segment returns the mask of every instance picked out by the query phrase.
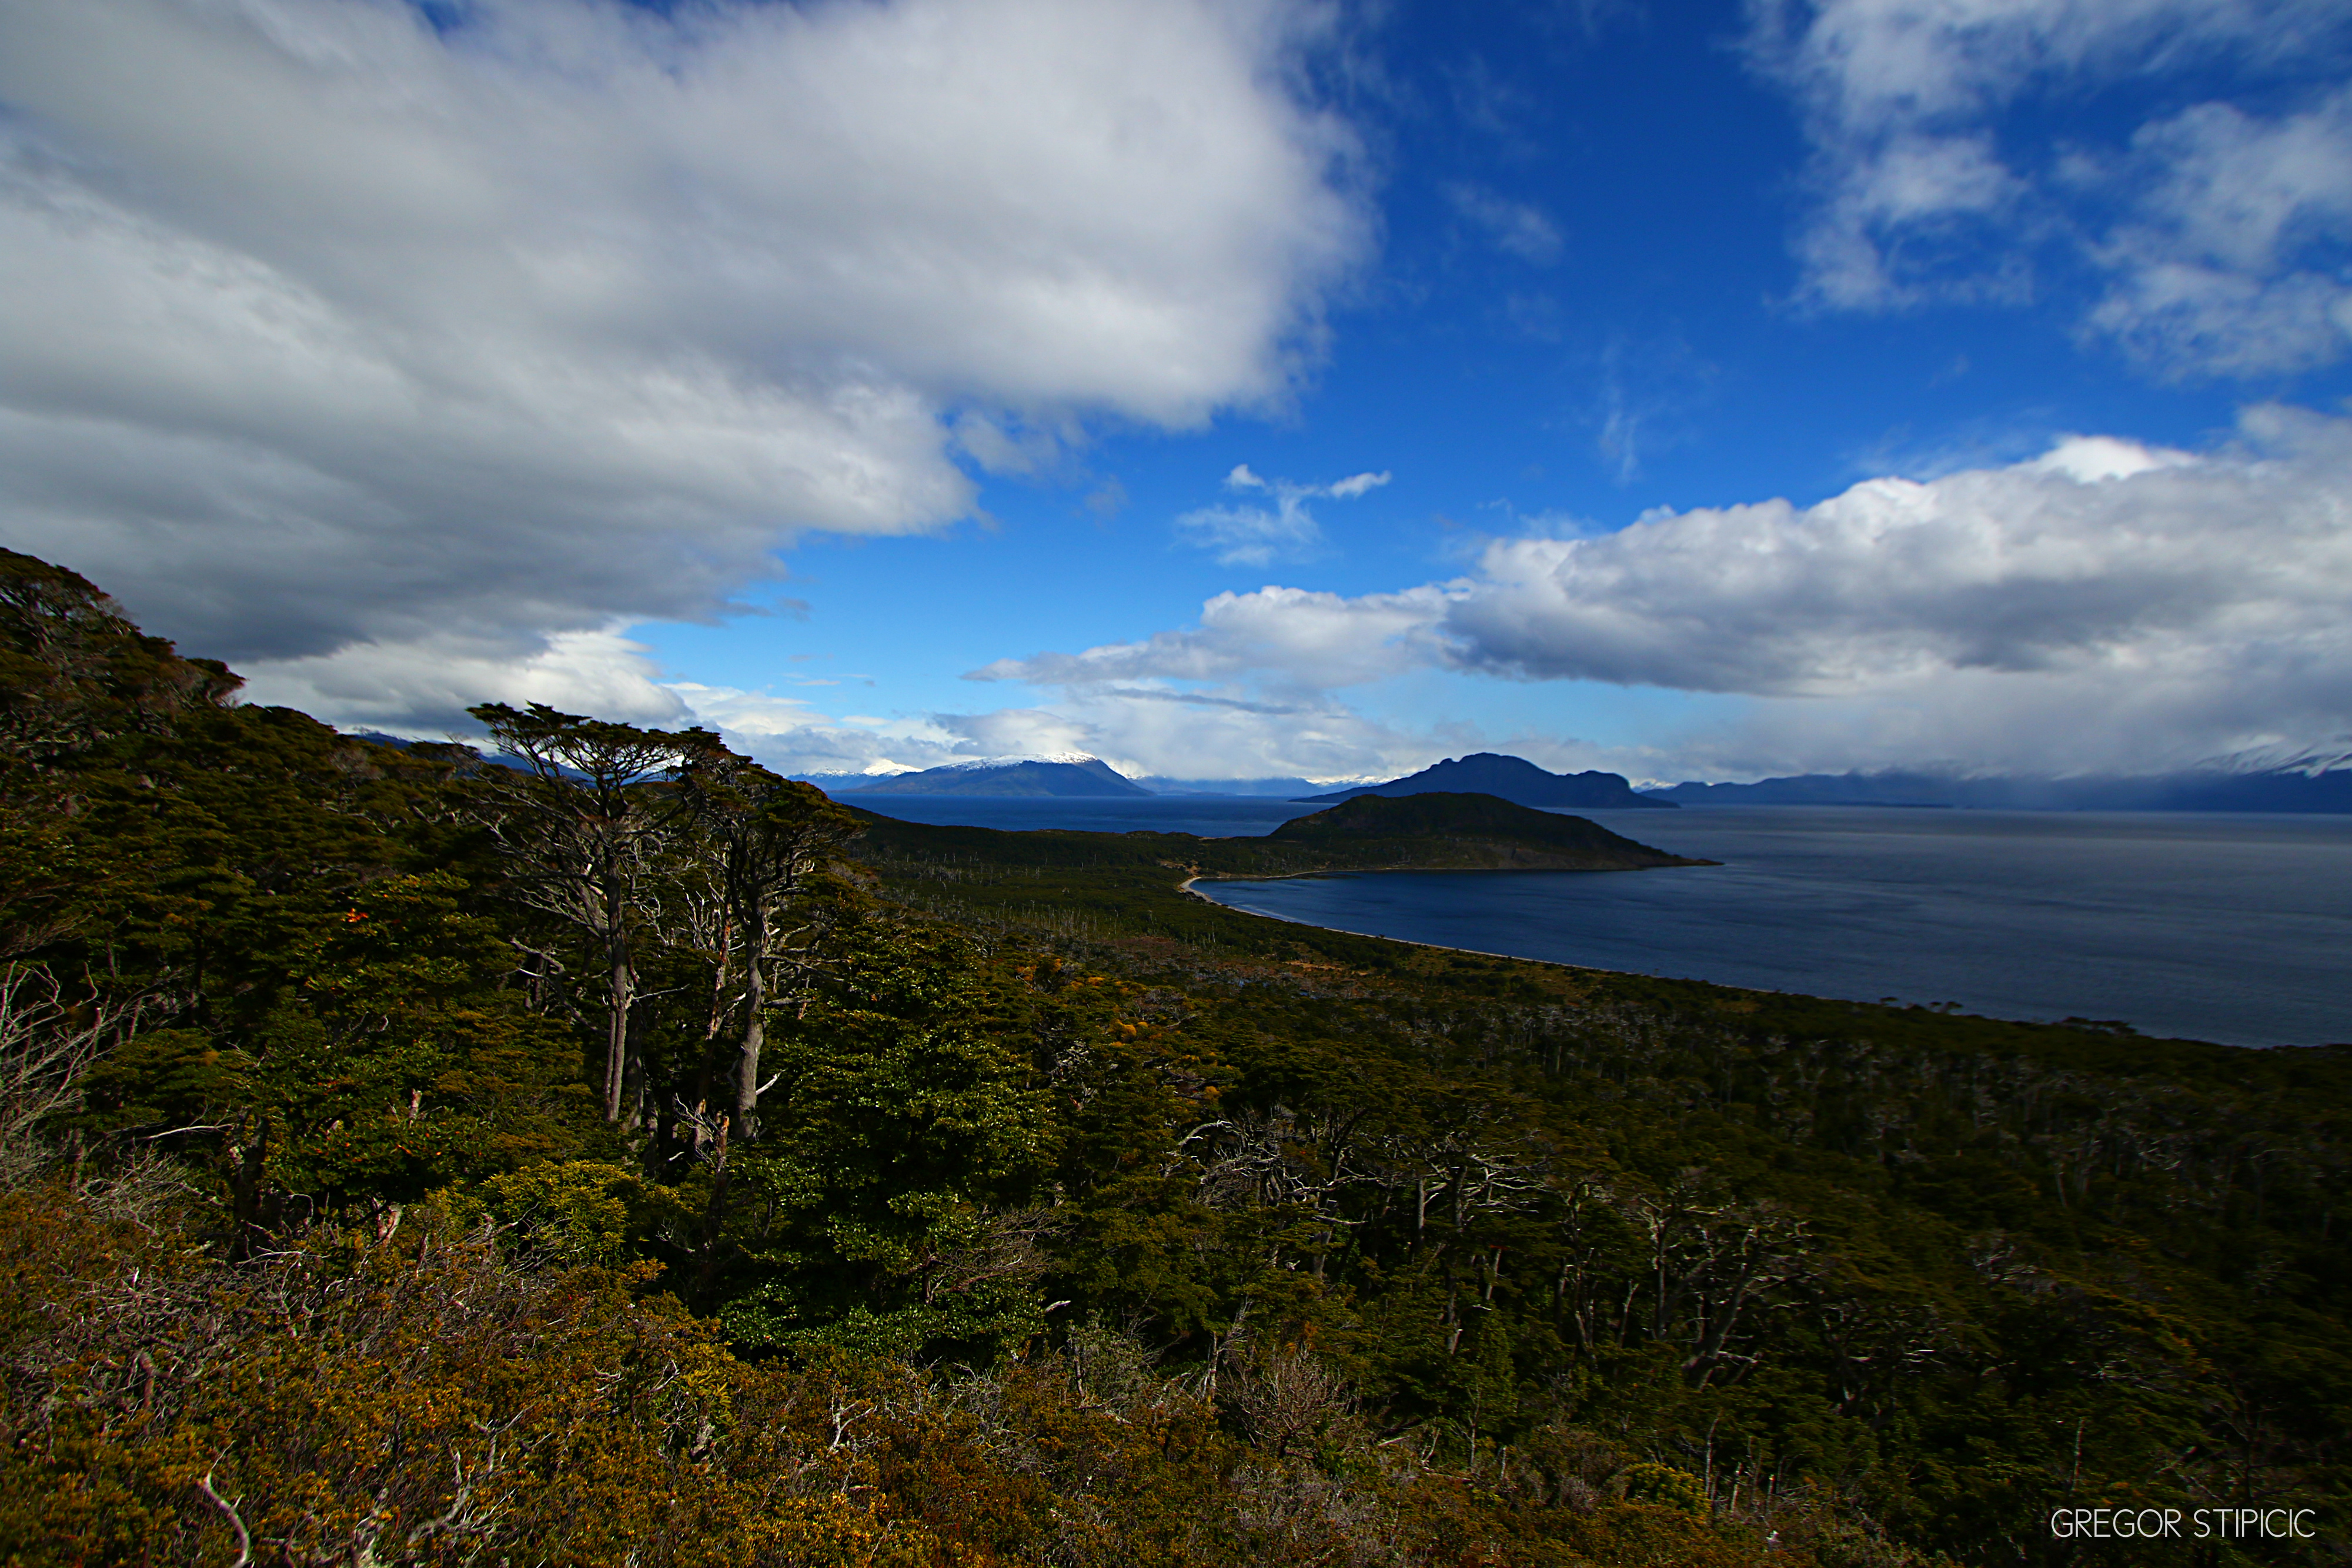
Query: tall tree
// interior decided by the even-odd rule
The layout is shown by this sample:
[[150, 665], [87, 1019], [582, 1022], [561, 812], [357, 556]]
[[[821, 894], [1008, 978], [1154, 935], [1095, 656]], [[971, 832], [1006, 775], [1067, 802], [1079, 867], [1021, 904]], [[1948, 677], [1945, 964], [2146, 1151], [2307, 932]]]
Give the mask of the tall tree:
[[862, 830], [854, 817], [811, 785], [785, 779], [710, 739], [690, 744], [680, 769], [681, 802], [709, 845], [726, 907], [726, 925], [740, 955], [744, 986], [743, 1025], [732, 1078], [731, 1135], [738, 1140], [755, 1137], [761, 1070], [772, 960], [782, 954], [780, 918], [825, 870], [841, 845]]
[[597, 947], [606, 977], [607, 1031], [600, 1080], [604, 1112], [608, 1122], [635, 1121], [628, 1086], [638, 1077], [629, 1019], [636, 990], [635, 937], [643, 917], [642, 886], [668, 817], [644, 787], [677, 769], [689, 737], [563, 713], [536, 702], [521, 711], [501, 703], [478, 706], [467, 710], [486, 726], [496, 751], [518, 766], [482, 769], [478, 784], [492, 805], [493, 830], [507, 855], [520, 902], [574, 927]]

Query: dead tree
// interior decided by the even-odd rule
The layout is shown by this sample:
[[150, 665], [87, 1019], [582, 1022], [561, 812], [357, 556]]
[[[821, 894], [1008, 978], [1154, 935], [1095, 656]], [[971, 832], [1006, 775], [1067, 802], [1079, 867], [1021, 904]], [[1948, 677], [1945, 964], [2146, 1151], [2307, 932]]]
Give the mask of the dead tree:
[[712, 860], [724, 908], [722, 943], [731, 939], [743, 986], [743, 1023], [733, 1077], [732, 1136], [738, 1140], [755, 1137], [761, 1056], [774, 962], [788, 953], [790, 935], [781, 926], [789, 911], [832, 863], [842, 843], [860, 831], [856, 819], [809, 784], [785, 779], [710, 740], [690, 746], [679, 771], [681, 808], [695, 824]]
[[644, 787], [675, 771], [690, 737], [565, 714], [538, 703], [522, 711], [496, 703], [467, 710], [487, 726], [494, 748], [517, 767], [483, 768], [477, 777], [489, 808], [489, 824], [506, 855], [515, 892], [522, 903], [580, 931], [599, 949], [606, 976], [607, 1034], [601, 1076], [603, 1105], [607, 1121], [635, 1120], [626, 1090], [637, 1068], [629, 1025], [637, 980], [635, 939], [642, 918], [641, 886], [664, 826], [664, 812]]

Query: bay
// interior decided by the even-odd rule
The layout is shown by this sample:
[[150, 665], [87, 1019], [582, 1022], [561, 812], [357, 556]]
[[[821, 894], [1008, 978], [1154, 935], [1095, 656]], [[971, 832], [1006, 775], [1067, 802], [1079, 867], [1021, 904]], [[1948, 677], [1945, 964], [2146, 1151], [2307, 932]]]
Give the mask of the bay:
[[[1725, 864], [1635, 873], [1391, 873], [1196, 884], [1198, 892], [1234, 908], [1328, 928], [1582, 966], [1859, 1000], [1948, 1004], [1988, 1016], [2045, 1021], [2074, 1017], [2125, 1022], [2144, 1033], [2263, 1047], [2352, 1040], [2352, 817], [2294, 814], [2045, 812], [1780, 806], [1576, 812], [1647, 844]], [[1271, 799], [1178, 796], [1061, 799], [896, 796], [870, 806], [902, 820], [999, 828], [1183, 831], [1209, 837], [1259, 834], [1318, 807]]]
[[1719, 866], [1603, 873], [1381, 873], [1197, 884], [1204, 894], [1238, 909], [1330, 928], [1568, 964], [1866, 1001], [1946, 1004], [1985, 1016], [2050, 1022], [2071, 1017], [2125, 1022], [2144, 1034], [2261, 1047], [2352, 1040], [2352, 817], [2300, 815], [2066, 812], [1760, 807], [1580, 814], [1675, 853], [1725, 862]]

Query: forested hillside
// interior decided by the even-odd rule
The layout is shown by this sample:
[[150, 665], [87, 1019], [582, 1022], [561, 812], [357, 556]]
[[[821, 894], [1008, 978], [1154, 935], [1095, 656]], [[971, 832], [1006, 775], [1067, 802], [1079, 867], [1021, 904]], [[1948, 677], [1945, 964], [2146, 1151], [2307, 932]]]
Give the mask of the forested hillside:
[[[0, 1552], [12, 1563], [1562, 1564], [2346, 1563], [2352, 1280], [2343, 1238], [2352, 1051], [2250, 1051], [1597, 974], [1311, 931], [1226, 911], [1181, 891], [1199, 873], [1292, 870], [1316, 845], [923, 828], [846, 809], [729, 752], [717, 738], [486, 706], [490, 747], [383, 747], [235, 697], [236, 676], [139, 633], [91, 584], [26, 556], [0, 554]], [[2056, 1538], [2053, 1509], [2180, 1509], [2179, 1540]], [[2195, 1510], [2308, 1510], [2301, 1540], [2195, 1538]]]

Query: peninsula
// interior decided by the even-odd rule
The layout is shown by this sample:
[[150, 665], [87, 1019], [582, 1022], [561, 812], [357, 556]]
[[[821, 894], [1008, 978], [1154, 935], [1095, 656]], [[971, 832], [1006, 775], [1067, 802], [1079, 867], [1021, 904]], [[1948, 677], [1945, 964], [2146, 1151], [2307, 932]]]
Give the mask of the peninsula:
[[1363, 796], [1286, 823], [1262, 837], [1204, 838], [1187, 833], [1137, 831], [1113, 834], [1059, 831], [1007, 832], [991, 829], [912, 824], [857, 808], [869, 852], [887, 859], [951, 860], [970, 856], [1002, 864], [1179, 869], [1193, 877], [1276, 877], [1358, 871], [1621, 871], [1717, 863], [1677, 856], [1612, 832], [1585, 819], [1538, 810], [1485, 793], [1435, 793], [1397, 798]]
[[[1434, 792], [1396, 797], [1361, 795], [1326, 810], [1286, 822], [1260, 839], [1212, 840], [1204, 862], [1261, 863], [1267, 855], [1328, 862], [1317, 869], [1619, 871], [1719, 863], [1674, 855], [1606, 830], [1585, 819], [1535, 810], [1487, 793]], [[1220, 874], [1252, 874], [1246, 868]]]

